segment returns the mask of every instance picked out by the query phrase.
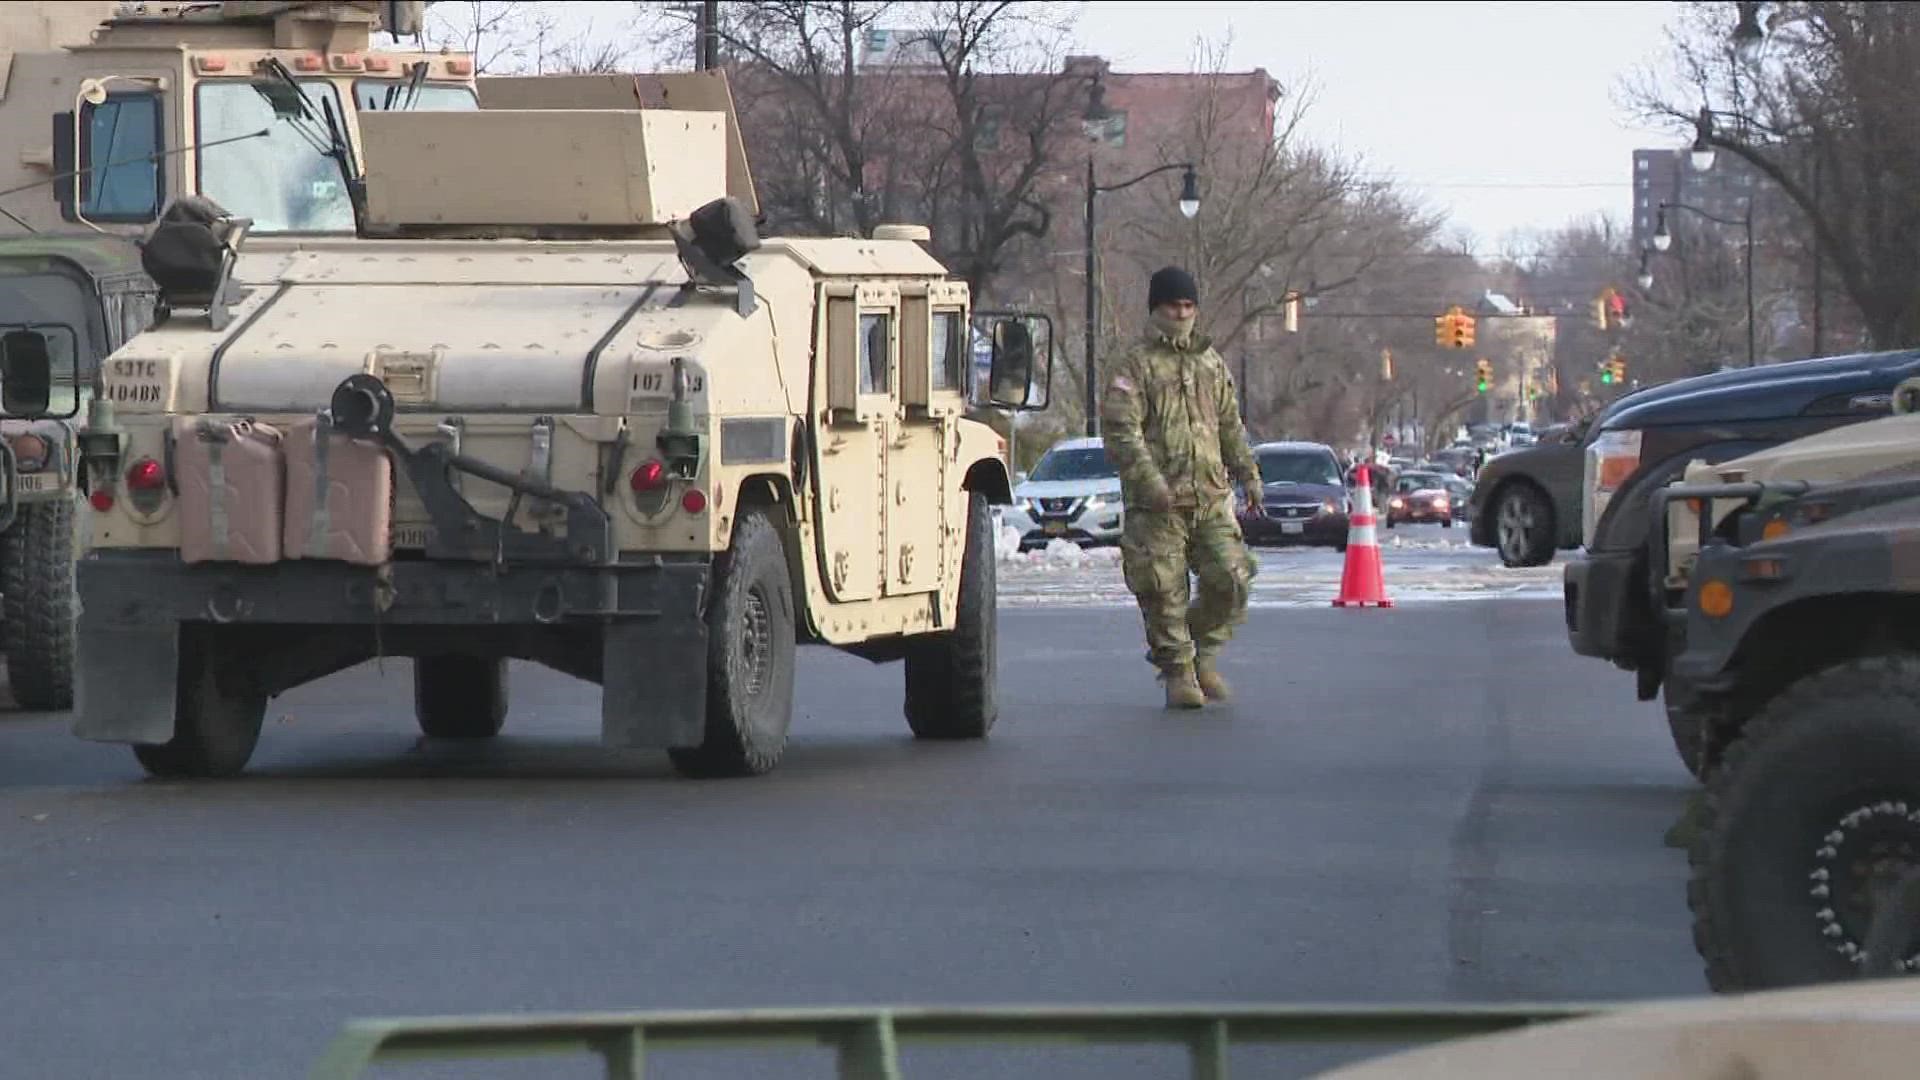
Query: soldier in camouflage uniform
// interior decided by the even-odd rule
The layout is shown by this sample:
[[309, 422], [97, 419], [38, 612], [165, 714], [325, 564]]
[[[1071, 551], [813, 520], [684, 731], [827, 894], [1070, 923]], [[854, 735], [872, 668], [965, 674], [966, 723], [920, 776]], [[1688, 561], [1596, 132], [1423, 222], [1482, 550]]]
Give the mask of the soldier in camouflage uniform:
[[[1195, 328], [1199, 295], [1192, 276], [1169, 266], [1152, 275], [1149, 291], [1150, 327], [1142, 341], [1110, 365], [1102, 408], [1104, 446], [1120, 477], [1126, 516], [1121, 543], [1124, 578], [1142, 610], [1150, 662], [1161, 670], [1168, 708], [1199, 708], [1208, 700], [1227, 701], [1229, 692], [1214, 659], [1244, 618], [1255, 567], [1232, 508], [1230, 483], [1239, 485], [1254, 506], [1260, 505], [1260, 477], [1240, 420], [1235, 387], [1224, 361]], [[1189, 571], [1199, 580], [1198, 597], [1189, 608]]]

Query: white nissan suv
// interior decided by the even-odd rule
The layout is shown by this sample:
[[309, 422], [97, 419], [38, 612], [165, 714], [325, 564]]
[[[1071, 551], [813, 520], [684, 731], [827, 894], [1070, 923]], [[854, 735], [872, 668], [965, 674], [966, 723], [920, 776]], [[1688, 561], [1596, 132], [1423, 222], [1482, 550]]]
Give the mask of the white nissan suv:
[[1020, 532], [1022, 550], [1044, 546], [1054, 539], [1065, 539], [1085, 547], [1119, 542], [1123, 516], [1120, 479], [1107, 458], [1100, 437], [1063, 440], [1049, 449], [1013, 493], [1013, 503], [1002, 515], [1003, 524]]

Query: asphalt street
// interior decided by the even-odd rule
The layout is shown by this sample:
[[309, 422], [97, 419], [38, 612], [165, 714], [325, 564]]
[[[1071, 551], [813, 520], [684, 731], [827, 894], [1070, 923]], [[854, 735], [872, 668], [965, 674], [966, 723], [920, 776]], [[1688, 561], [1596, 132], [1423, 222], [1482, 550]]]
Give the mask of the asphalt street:
[[[1690, 789], [1654, 705], [1634, 702], [1630, 677], [1568, 651], [1557, 600], [1494, 593], [1364, 612], [1304, 604], [1257, 607], [1224, 664], [1239, 699], [1194, 715], [1163, 712], [1132, 611], [1108, 603], [1006, 603], [1001, 616], [1002, 720], [984, 744], [916, 745], [900, 715], [900, 670], [821, 650], [803, 651], [793, 740], [782, 768], [757, 781], [684, 782], [654, 753], [613, 755], [596, 747], [596, 688], [538, 668], [516, 667], [508, 732], [487, 746], [421, 744], [412, 725], [409, 664], [366, 665], [278, 699], [248, 776], [218, 785], [146, 781], [125, 748], [76, 741], [62, 715], [17, 714], [0, 722], [0, 956], [0, 1043], [5, 1077], [300, 1077], [349, 1017], [541, 1010], [917, 1003], [1404, 1002], [1612, 999], [1705, 992], [1685, 917], [1683, 856], [1660, 842]], [[1004, 1058], [957, 1052], [909, 1054], [910, 1075], [1133, 1076], [1166, 1075], [1172, 1052], [1058, 1050]], [[831, 1075], [823, 1052], [797, 1073], [770, 1059], [669, 1059], [664, 1076]], [[1259, 1051], [1234, 1058], [1265, 1075], [1292, 1075], [1340, 1057]], [[390, 1069], [379, 1076], [590, 1076], [586, 1061], [567, 1069]], [[1489, 567], [1489, 552], [1439, 551], [1432, 557]]]

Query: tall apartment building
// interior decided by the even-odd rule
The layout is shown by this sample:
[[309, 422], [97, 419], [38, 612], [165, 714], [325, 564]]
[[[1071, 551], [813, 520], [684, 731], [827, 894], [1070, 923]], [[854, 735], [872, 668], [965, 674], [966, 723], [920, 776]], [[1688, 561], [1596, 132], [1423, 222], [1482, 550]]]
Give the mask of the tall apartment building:
[[1734, 220], [1745, 214], [1747, 202], [1761, 189], [1761, 177], [1744, 161], [1726, 152], [1717, 153], [1712, 168], [1704, 172], [1692, 168], [1685, 149], [1640, 149], [1633, 151], [1632, 238], [1636, 251], [1649, 246], [1658, 224], [1658, 210], [1662, 201], [1687, 204], [1713, 216]]

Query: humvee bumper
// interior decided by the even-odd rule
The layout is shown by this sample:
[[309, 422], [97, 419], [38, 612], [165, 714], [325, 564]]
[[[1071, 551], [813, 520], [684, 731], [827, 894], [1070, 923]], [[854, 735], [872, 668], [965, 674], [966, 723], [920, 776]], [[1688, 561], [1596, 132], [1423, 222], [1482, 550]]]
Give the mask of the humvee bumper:
[[[699, 745], [705, 714], [707, 560], [660, 559], [596, 567], [493, 567], [486, 564], [395, 560], [383, 579], [368, 567], [321, 561], [284, 561], [273, 565], [183, 564], [172, 551], [95, 552], [78, 561], [75, 577], [79, 603], [74, 731], [79, 737], [104, 742], [157, 743], [172, 737], [182, 626], [193, 624], [259, 628], [252, 638], [299, 641], [304, 629], [366, 657], [471, 652], [537, 658], [585, 645], [587, 655], [572, 667], [590, 669], [602, 686], [603, 742], [609, 746], [660, 749]], [[274, 695], [319, 675], [280, 675], [278, 667], [299, 671], [298, 658], [289, 665], [259, 665], [264, 689]]]

